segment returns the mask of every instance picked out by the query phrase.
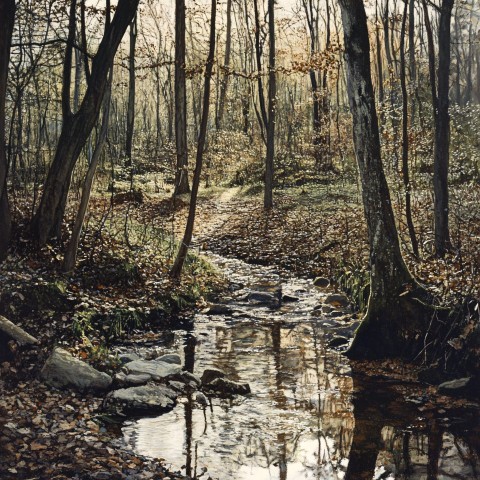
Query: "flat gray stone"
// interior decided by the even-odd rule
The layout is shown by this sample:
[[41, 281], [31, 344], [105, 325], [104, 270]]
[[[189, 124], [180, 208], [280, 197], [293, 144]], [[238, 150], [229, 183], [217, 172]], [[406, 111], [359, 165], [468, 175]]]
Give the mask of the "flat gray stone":
[[124, 364], [140, 359], [139, 355], [136, 354], [132, 352], [133, 353], [128, 353], [120, 354], [118, 357], [121, 363]]
[[162, 380], [175, 375], [181, 371], [181, 366], [160, 361], [154, 360], [149, 361], [147, 360], [136, 360], [128, 363], [124, 367], [128, 375], [129, 374], [147, 374], [151, 376], [153, 380]]
[[132, 386], [144, 385], [148, 383], [152, 379], [151, 375], [147, 374], [128, 374], [127, 376], [126, 374], [124, 381], [127, 385]]
[[181, 365], [181, 357], [177, 354], [166, 354], [157, 358], [156, 361], [161, 362], [163, 362], [171, 364]]
[[146, 385], [120, 389], [111, 392], [107, 397], [106, 402], [108, 406], [124, 412], [140, 411], [144, 413], [149, 412], [164, 412], [173, 408], [176, 403], [177, 393], [172, 389], [164, 385]]
[[41, 372], [41, 376], [48, 385], [58, 388], [74, 388], [81, 391], [88, 390], [107, 390], [112, 383], [112, 379], [108, 374], [99, 371], [88, 364], [74, 357], [66, 350], [56, 347], [51, 355], [47, 360]]
[[0, 315], [0, 336], [4, 336], [8, 338], [8, 340], [13, 340], [21, 345], [34, 345], [38, 344], [38, 340], [34, 337], [12, 322], [6, 318]]

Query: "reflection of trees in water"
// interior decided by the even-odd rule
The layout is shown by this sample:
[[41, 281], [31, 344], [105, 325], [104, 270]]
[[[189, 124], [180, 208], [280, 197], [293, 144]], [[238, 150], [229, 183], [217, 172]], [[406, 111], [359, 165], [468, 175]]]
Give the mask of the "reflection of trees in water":
[[347, 472], [345, 480], [372, 480], [376, 467], [383, 466], [387, 472], [392, 472], [397, 480], [423, 478], [430, 480], [441, 478], [462, 479], [466, 480], [479, 478], [480, 428], [477, 412], [462, 412], [462, 416], [471, 415], [475, 422], [451, 423], [444, 417], [446, 413], [429, 412], [427, 418], [419, 419], [420, 412], [414, 405], [405, 401], [402, 395], [393, 390], [391, 384], [363, 377], [354, 373], [354, 395], [353, 399], [355, 422]]

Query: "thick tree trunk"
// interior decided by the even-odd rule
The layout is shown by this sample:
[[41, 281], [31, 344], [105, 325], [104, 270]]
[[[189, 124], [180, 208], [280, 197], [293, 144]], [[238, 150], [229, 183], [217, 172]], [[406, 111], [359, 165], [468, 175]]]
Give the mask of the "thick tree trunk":
[[175, 132], [177, 161], [176, 170], [174, 195], [186, 194], [190, 192], [188, 177], [188, 159], [187, 126], [186, 75], [185, 68], [186, 57], [185, 53], [186, 11], [185, 0], [176, 0], [175, 22]]
[[216, 10], [217, 0], [212, 0], [211, 7], [210, 33], [209, 44], [209, 51], [206, 64], [204, 90], [203, 106], [199, 137], [197, 147], [196, 162], [192, 186], [192, 190], [189, 209], [189, 213], [183, 239], [181, 243], [173, 266], [170, 272], [171, 277], [178, 280], [180, 278], [184, 263], [192, 240], [196, 211], [196, 205], [203, 162], [203, 156], [206, 140], [210, 100], [210, 87], [215, 55], [215, 46], [216, 30], [215, 26], [216, 20]]
[[435, 121], [434, 175], [433, 179], [434, 193], [434, 215], [435, 247], [437, 256], [443, 256], [450, 247], [449, 224], [449, 203], [448, 178], [450, 135], [449, 96], [450, 50], [450, 24], [454, 0], [442, 0], [438, 36], [438, 70], [437, 74], [438, 82], [438, 93], [437, 114]]
[[388, 188], [383, 169], [381, 158], [378, 122], [375, 106], [370, 66], [370, 49], [365, 9], [363, 3], [357, 0], [340, 0], [344, 31], [348, 94], [353, 120], [353, 135], [357, 160], [361, 179], [364, 210], [367, 224], [370, 249], [371, 291], [366, 315], [358, 330], [349, 352], [350, 357], [374, 357], [393, 356], [405, 354], [405, 342], [410, 336], [415, 335], [419, 318], [415, 302], [410, 299], [420, 289], [407, 268], [401, 254]]
[[[73, 170], [80, 154], [98, 118], [108, 82], [108, 73], [121, 40], [136, 11], [138, 4], [138, 0], [119, 0], [113, 20], [102, 39], [92, 63], [90, 79], [84, 98], [78, 111], [72, 114], [69, 110], [65, 112], [63, 125], [54, 158], [48, 173], [39, 207], [32, 223], [32, 235], [34, 240], [40, 247], [46, 244], [54, 228], [63, 218], [64, 209]], [[65, 108], [69, 94], [64, 93], [63, 103]]]
[[6, 257], [11, 235], [11, 216], [7, 190], [7, 170], [8, 170], [5, 139], [5, 113], [7, 84], [8, 68], [10, 56], [10, 49], [15, 17], [15, 0], [0, 0], [0, 17], [3, 25], [0, 29], [0, 261]]

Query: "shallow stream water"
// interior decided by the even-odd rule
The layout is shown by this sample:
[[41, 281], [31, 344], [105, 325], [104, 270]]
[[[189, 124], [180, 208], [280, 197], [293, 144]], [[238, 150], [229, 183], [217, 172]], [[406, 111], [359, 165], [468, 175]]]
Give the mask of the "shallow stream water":
[[[188, 396], [170, 412], [160, 416], [129, 420], [123, 427], [124, 440], [139, 454], [163, 459], [170, 468], [192, 477], [245, 480], [350, 479], [479, 479], [480, 431], [478, 413], [474, 406], [458, 419], [452, 411], [445, 417], [445, 411], [422, 413], [413, 399], [407, 402], [386, 381], [368, 380], [352, 371], [347, 359], [328, 345], [331, 337], [348, 334], [356, 325], [338, 313], [322, 314], [315, 307], [322, 304], [327, 293], [313, 286], [311, 281], [296, 278], [282, 279], [270, 268], [249, 265], [237, 260], [210, 255], [211, 259], [237, 288], [221, 300], [234, 310], [232, 314], [211, 316], [197, 313], [191, 330], [175, 330], [164, 345], [156, 346], [166, 353], [179, 352], [188, 368], [199, 376], [207, 366], [224, 370], [230, 379], [250, 383], [252, 394], [231, 399], [211, 398], [208, 406], [201, 406]], [[245, 298], [249, 291], [276, 292], [281, 287], [283, 293], [296, 297], [299, 301], [284, 303], [277, 309], [251, 303]]]

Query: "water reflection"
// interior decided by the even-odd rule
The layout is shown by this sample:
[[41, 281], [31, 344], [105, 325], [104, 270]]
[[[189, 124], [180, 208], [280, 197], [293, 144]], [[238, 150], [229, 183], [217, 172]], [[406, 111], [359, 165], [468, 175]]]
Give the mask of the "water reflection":
[[[184, 364], [189, 371], [199, 374], [207, 367], [221, 368], [232, 379], [250, 383], [252, 395], [230, 399], [213, 398], [207, 408], [197, 404], [191, 396], [171, 412], [156, 418], [143, 418], [125, 426], [124, 435], [139, 454], [165, 459], [173, 468], [195, 478], [207, 468], [206, 478], [249, 480], [345, 479], [356, 480], [377, 478], [392, 479], [478, 479], [479, 432], [478, 413], [473, 410], [465, 423], [455, 419], [456, 412], [419, 412], [417, 406], [404, 400], [391, 384], [365, 378], [353, 371], [345, 357], [325, 347], [333, 320], [309, 315], [323, 295], [303, 280], [292, 280], [286, 287], [301, 300], [278, 311], [244, 305], [239, 299], [235, 306], [248, 312], [235, 318], [197, 316], [193, 331], [177, 331], [171, 347], [184, 357]], [[231, 269], [251, 278], [253, 272], [241, 265]], [[244, 276], [232, 279], [247, 284]]]

